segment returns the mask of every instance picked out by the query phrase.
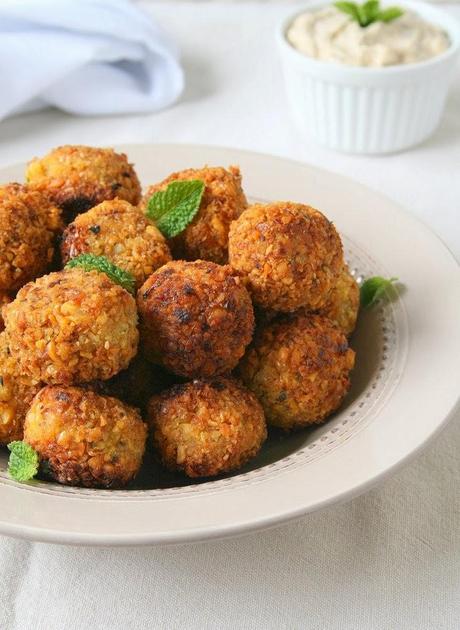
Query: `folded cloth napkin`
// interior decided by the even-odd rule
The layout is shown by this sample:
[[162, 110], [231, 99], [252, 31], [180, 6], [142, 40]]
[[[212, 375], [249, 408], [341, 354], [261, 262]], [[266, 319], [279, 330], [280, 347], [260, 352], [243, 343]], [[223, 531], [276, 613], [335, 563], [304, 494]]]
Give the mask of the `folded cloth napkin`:
[[155, 111], [174, 102], [181, 93], [184, 81], [176, 47], [146, 13], [126, 0], [0, 0], [0, 119], [16, 112], [41, 108], [51, 105], [72, 113], [86, 115], [113, 114]]

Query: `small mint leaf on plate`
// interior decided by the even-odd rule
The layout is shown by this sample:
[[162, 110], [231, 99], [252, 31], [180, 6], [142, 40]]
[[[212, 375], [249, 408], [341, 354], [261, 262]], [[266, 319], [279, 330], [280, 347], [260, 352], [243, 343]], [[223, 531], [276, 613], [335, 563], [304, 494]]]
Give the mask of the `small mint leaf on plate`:
[[68, 269], [80, 267], [87, 271], [95, 270], [106, 274], [114, 283], [118, 284], [131, 294], [135, 294], [135, 280], [131, 273], [125, 271], [111, 262], [104, 256], [97, 256], [93, 254], [87, 253], [73, 258], [66, 264], [65, 268]]
[[368, 279], [363, 283], [360, 289], [360, 302], [362, 307], [369, 308], [372, 306], [385, 294], [393, 293], [394, 295], [395, 289], [394, 283], [399, 279], [395, 278], [386, 279], [380, 276], [376, 276]]
[[8, 444], [8, 446], [10, 453], [8, 464], [8, 472], [11, 478], [20, 482], [25, 482], [34, 478], [38, 471], [39, 465], [39, 458], [37, 453], [30, 445], [23, 441], [14, 441]]
[[199, 209], [205, 187], [204, 181], [199, 180], [186, 180], [182, 181], [175, 181], [169, 184], [165, 190], [156, 192], [149, 200], [146, 215], [155, 222], [158, 228], [166, 238], [173, 238], [183, 231], [196, 215]]

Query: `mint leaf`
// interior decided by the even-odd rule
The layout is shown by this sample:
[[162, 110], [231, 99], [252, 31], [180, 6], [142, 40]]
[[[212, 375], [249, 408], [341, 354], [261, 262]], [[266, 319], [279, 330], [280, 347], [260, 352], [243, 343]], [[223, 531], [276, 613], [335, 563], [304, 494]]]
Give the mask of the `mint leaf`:
[[358, 6], [356, 3], [352, 2], [339, 1], [334, 3], [334, 6], [341, 11], [349, 15], [356, 21], [360, 24], [360, 14], [358, 10]]
[[361, 6], [361, 12], [364, 18], [365, 23], [360, 25], [365, 26], [370, 24], [376, 20], [379, 13], [379, 0], [369, 0], [362, 5]]
[[367, 17], [366, 11], [364, 7], [364, 5], [357, 5], [358, 21], [361, 27], [367, 27], [369, 23]]
[[193, 219], [198, 211], [205, 188], [204, 182], [200, 180], [186, 180], [182, 181], [175, 181], [169, 184], [165, 190], [156, 192], [149, 200], [146, 215], [155, 222], [158, 228], [166, 238], [172, 238], [182, 232]]
[[31, 480], [37, 474], [39, 466], [39, 459], [38, 454], [30, 445], [23, 441], [15, 441], [8, 444], [8, 448], [10, 452], [8, 464], [8, 472], [11, 478], [17, 481], [23, 482]]
[[364, 28], [377, 21], [389, 22], [399, 17], [405, 13], [400, 7], [391, 7], [381, 10], [379, 0], [368, 0], [362, 4], [359, 4], [354, 2], [342, 1], [335, 2], [334, 5], [337, 9], [348, 15], [362, 27]]
[[380, 21], [387, 23], [402, 16], [404, 12], [401, 8], [397, 7], [390, 7], [379, 12], [377, 19]]
[[374, 305], [384, 294], [395, 293], [395, 288], [393, 283], [397, 281], [397, 278], [386, 279], [380, 276], [376, 276], [368, 279], [364, 282], [360, 289], [360, 300], [361, 306], [368, 308]]
[[68, 269], [79, 267], [83, 268], [86, 271], [96, 270], [107, 275], [114, 283], [118, 284], [131, 294], [135, 294], [135, 280], [131, 273], [125, 271], [120, 268], [107, 259], [105, 256], [97, 256], [93, 254], [87, 253], [86, 254], [82, 254], [72, 259], [66, 264], [65, 268]]

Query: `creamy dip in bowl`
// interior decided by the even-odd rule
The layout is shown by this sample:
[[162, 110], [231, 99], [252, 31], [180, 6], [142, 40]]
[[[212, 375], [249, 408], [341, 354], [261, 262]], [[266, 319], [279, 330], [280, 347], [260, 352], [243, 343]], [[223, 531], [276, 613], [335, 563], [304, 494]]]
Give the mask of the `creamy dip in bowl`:
[[286, 32], [287, 39], [293, 47], [306, 55], [317, 59], [357, 66], [378, 67], [419, 62], [432, 58], [446, 51], [450, 44], [449, 36], [442, 28], [425, 20], [414, 11], [406, 10], [403, 15], [389, 22], [376, 21], [364, 28], [348, 15], [331, 5], [327, 7], [305, 12], [295, 17]]
[[[416, 0], [392, 0], [404, 11], [403, 15], [389, 22], [375, 22], [363, 27], [345, 14], [341, 13], [325, 0], [316, 0], [303, 10], [290, 15], [280, 24], [277, 36], [288, 99], [295, 123], [308, 135], [327, 147], [344, 152], [378, 154], [399, 151], [420, 143], [431, 135], [440, 122], [449, 88], [456, 68], [460, 49], [460, 24], [443, 9]], [[313, 16], [313, 23], [304, 20], [307, 13]]]

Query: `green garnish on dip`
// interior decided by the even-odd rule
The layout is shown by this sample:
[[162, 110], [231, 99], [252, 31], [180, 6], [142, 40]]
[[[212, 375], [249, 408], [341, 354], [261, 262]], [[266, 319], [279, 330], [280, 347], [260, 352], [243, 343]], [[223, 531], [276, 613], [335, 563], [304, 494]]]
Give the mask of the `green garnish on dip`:
[[205, 187], [204, 181], [198, 180], [186, 180], [184, 181], [175, 181], [169, 184], [165, 190], [156, 192], [149, 200], [146, 213], [149, 218], [153, 220], [158, 228], [166, 238], [173, 238], [183, 231], [193, 219], [198, 211], [201, 202]]
[[89, 253], [85, 253], [75, 257], [68, 262], [65, 267], [66, 269], [80, 267], [87, 271], [95, 270], [106, 274], [114, 283], [118, 284], [131, 294], [135, 294], [135, 280], [132, 274], [122, 269], [110, 261], [104, 256], [97, 256]]
[[379, 0], [369, 0], [361, 4], [345, 1], [339, 1], [334, 3], [335, 7], [348, 15], [362, 27], [364, 28], [375, 22], [379, 21], [387, 23], [404, 15], [404, 10], [396, 6], [381, 9]]
[[394, 284], [398, 279], [394, 278], [386, 279], [380, 276], [376, 276], [368, 279], [363, 283], [360, 289], [360, 302], [362, 307], [369, 308], [373, 306], [379, 299], [385, 295], [389, 296], [396, 295], [396, 288]]
[[39, 458], [37, 453], [30, 445], [23, 441], [14, 441], [8, 444], [8, 446], [10, 453], [8, 464], [8, 472], [11, 478], [20, 482], [25, 482], [34, 478], [38, 472], [39, 464]]

